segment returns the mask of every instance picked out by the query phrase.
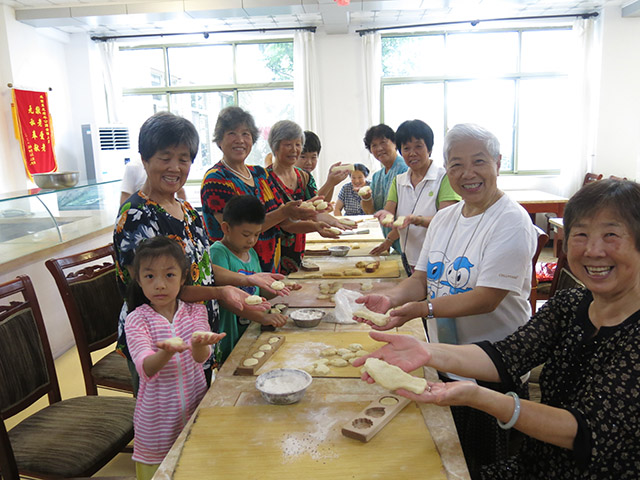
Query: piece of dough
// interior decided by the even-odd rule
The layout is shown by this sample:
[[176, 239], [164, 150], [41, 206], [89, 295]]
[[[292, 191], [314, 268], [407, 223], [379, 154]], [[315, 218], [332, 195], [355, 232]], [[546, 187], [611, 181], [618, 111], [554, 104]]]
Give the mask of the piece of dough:
[[330, 360], [326, 358], [322, 358], [314, 361], [312, 363], [316, 365], [326, 365], [329, 361]]
[[348, 361], [352, 366], [353, 364], [356, 359], [357, 360], [358, 357], [356, 357], [358, 356], [354, 357], [348, 360]]
[[366, 264], [364, 270], [365, 268], [365, 272], [369, 273], [373, 273], [374, 272], [379, 268], [380, 262], [376, 261], [377, 262], [371, 262]]
[[311, 202], [305, 201], [300, 204], [300, 208], [311, 209], [315, 210], [315, 207], [313, 203]]
[[320, 201], [315, 207], [316, 211], [321, 211], [326, 210], [328, 206], [327, 202], [323, 201]]
[[363, 370], [367, 372], [376, 382], [383, 387], [393, 391], [401, 388], [417, 394], [423, 393], [427, 386], [427, 381], [422, 378], [415, 377], [405, 372], [398, 367], [376, 358], [368, 358], [363, 366]]
[[285, 288], [285, 286], [284, 282], [276, 280], [271, 284], [271, 288], [274, 290], [279, 291]]
[[352, 351], [347, 348], [339, 348], [338, 350], [337, 348], [336, 354], [341, 356], [347, 353], [352, 353], [350, 352]]
[[331, 356], [336, 355], [336, 349], [334, 348], [326, 348], [320, 352], [320, 355], [324, 357], [328, 357]]
[[406, 217], [405, 216], [401, 216], [397, 218], [393, 224], [394, 227], [401, 227], [404, 223]]
[[257, 295], [251, 295], [247, 297], [244, 300], [246, 304], [251, 305], [258, 305], [262, 303], [263, 301], [262, 297], [261, 297]]
[[350, 219], [346, 218], [339, 218], [338, 221], [344, 225], [353, 226], [357, 225], [358, 224], [354, 221]]
[[331, 169], [332, 172], [349, 171], [354, 171], [355, 169], [353, 164], [346, 164], [344, 165], [336, 166]]
[[264, 357], [265, 353], [266, 352], [260, 351], [258, 351], [254, 353], [253, 352], [252, 357], [253, 357], [258, 359]]
[[344, 276], [343, 272], [339, 271], [328, 271], [322, 273], [322, 277], [330, 278], [331, 277], [342, 277]]
[[341, 358], [345, 360], [349, 360], [353, 358], [356, 358], [356, 354], [353, 352], [348, 352], [350, 353], [346, 353], [342, 355], [341, 354]]
[[315, 373], [316, 365], [310, 364], [303, 367], [301, 369], [312, 375]]
[[356, 243], [355, 243], [351, 245], [352, 250], [360, 249], [360, 244]]
[[318, 199], [313, 202], [313, 205], [316, 206], [323, 202], [325, 201], [322, 199]]
[[269, 344], [273, 344], [278, 342], [280, 339], [280, 337], [275, 336], [270, 338], [269, 339]]
[[362, 270], [361, 270], [358, 268], [347, 268], [346, 270], [345, 268], [344, 275], [347, 276], [362, 276], [363, 274]]
[[380, 223], [385, 226], [389, 226], [393, 224], [394, 220], [394, 215], [392, 214], [387, 214], [381, 221]]
[[370, 186], [363, 186], [358, 190], [358, 194], [360, 197], [364, 197], [369, 195], [371, 193], [371, 189]]
[[267, 351], [272, 350], [272, 346], [268, 344], [264, 344], [259, 347], [259, 350], [263, 351]]
[[348, 365], [349, 364], [348, 361], [341, 358], [334, 358], [336, 359], [332, 359], [329, 361], [329, 365], [337, 367], [344, 367]]
[[373, 312], [363, 306], [353, 314], [354, 316], [368, 320], [378, 326], [384, 326], [388, 324], [390, 320], [389, 311], [385, 314], [381, 314], [376, 312]]
[[327, 365], [321, 364], [319, 365], [317, 365], [315, 369], [315, 373], [318, 375], [326, 375], [330, 373], [330, 369]]
[[361, 283], [361, 291], [364, 292], [369, 291], [373, 289], [373, 283], [369, 281], [370, 282], [365, 282]]
[[321, 294], [316, 296], [316, 299], [321, 300], [329, 300], [331, 297], [331, 295], [327, 294]]
[[356, 352], [363, 349], [363, 347], [361, 344], [357, 343], [351, 343], [347, 348], [352, 352]]
[[259, 363], [258, 359], [254, 358], [249, 358], [245, 360], [244, 359], [243, 365], [246, 366], [253, 366], [258, 364]]
[[360, 356], [368, 355], [369, 353], [369, 351], [362, 349], [364, 350], [360, 350], [356, 352], [355, 352], [357, 357], [362, 357]]
[[163, 341], [170, 346], [175, 348], [180, 347], [184, 345], [184, 341], [179, 337], [173, 337]]
[[333, 233], [337, 235], [340, 235], [342, 231], [339, 229], [335, 227], [330, 227], [328, 230]]

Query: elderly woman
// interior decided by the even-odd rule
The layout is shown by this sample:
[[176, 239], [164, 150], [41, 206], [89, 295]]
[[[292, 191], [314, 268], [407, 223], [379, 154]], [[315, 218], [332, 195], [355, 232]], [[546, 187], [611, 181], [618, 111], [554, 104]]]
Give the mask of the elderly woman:
[[297, 227], [292, 220], [315, 220], [316, 212], [307, 209], [299, 208], [300, 201], [283, 202], [280, 197], [273, 192], [265, 169], [259, 166], [245, 165], [245, 161], [258, 138], [259, 133], [252, 115], [238, 107], [227, 107], [220, 112], [215, 127], [213, 140], [223, 152], [223, 159], [208, 170], [203, 179], [201, 190], [203, 214], [209, 238], [212, 242], [222, 239], [223, 235], [221, 227], [223, 209], [229, 199], [236, 195], [252, 195], [258, 198], [264, 205], [267, 213], [262, 233], [254, 248], [258, 256], [263, 272], [278, 272], [280, 265], [280, 241], [281, 229], [288, 229], [296, 231]]
[[[218, 267], [212, 267], [209, 255], [209, 243], [198, 213], [190, 204], [175, 195], [185, 184], [193, 161], [198, 151], [199, 137], [195, 127], [187, 120], [167, 112], [160, 112], [149, 118], [141, 127], [139, 135], [139, 150], [147, 178], [144, 187], [128, 198], [122, 206], [116, 224], [113, 240], [116, 257], [117, 278], [123, 297], [132, 278], [129, 270], [133, 264], [136, 247], [145, 239], [161, 235], [169, 237], [180, 243], [191, 263], [190, 272], [190, 286], [184, 289], [183, 301], [206, 301], [210, 325], [213, 331], [218, 331], [218, 299], [234, 311], [242, 311], [245, 307], [243, 300], [248, 294], [233, 286], [214, 287], [214, 275], [216, 285], [257, 286], [269, 290], [274, 278], [283, 278], [279, 275], [261, 274], [249, 276], [240, 275]], [[128, 310], [125, 302], [120, 316], [118, 348], [129, 358], [123, 326]], [[134, 387], [137, 378], [133, 369]], [[267, 308], [266, 302], [260, 309]]]
[[[500, 382], [509, 393], [505, 395], [485, 388], [474, 382], [431, 383], [420, 396], [404, 391], [398, 392], [414, 400], [442, 405], [467, 405], [495, 417], [502, 428], [515, 428], [528, 436], [516, 457], [483, 469], [482, 479], [637, 479], [639, 470], [640, 432], [638, 404], [640, 328], [640, 185], [630, 181], [603, 180], [586, 185], [571, 198], [564, 210], [565, 247], [570, 268], [586, 288], [561, 291], [540, 308], [530, 321], [504, 340], [460, 346], [429, 344], [379, 333], [371, 334], [376, 340], [390, 342], [372, 355], [409, 371], [423, 365], [490, 382]], [[539, 364], [544, 364], [540, 380], [542, 404], [520, 399], [513, 391], [523, 374]]]
[[[431, 221], [414, 273], [389, 292], [361, 297], [358, 302], [377, 312], [386, 312], [392, 307], [398, 307], [391, 312], [391, 320], [383, 329], [395, 328], [410, 319], [423, 316], [428, 319], [428, 334], [431, 342], [466, 344], [484, 340], [496, 341], [504, 339], [529, 319], [531, 312], [529, 302], [532, 262], [537, 242], [535, 230], [526, 211], [496, 187], [500, 164], [499, 142], [494, 135], [476, 124], [455, 125], [444, 139], [444, 155], [448, 177], [452, 187], [463, 199], [458, 204], [439, 211]], [[452, 409], [469, 469], [474, 474], [484, 462], [491, 463], [506, 454], [507, 438], [495, 434], [498, 444], [493, 444], [491, 430], [496, 424], [489, 418], [478, 418], [474, 410], [461, 408]], [[448, 381], [455, 379], [444, 370], [441, 377]], [[526, 386], [522, 385], [522, 394], [526, 392]]]
[[[362, 197], [362, 205], [363, 211], [367, 214], [372, 214], [384, 208], [393, 179], [398, 175], [407, 171], [408, 167], [402, 157], [396, 152], [395, 133], [389, 126], [383, 124], [371, 127], [367, 131], [364, 138], [364, 143], [367, 150], [381, 163], [383, 168], [377, 171], [372, 175], [371, 186], [372, 191], [371, 195]], [[401, 252], [399, 241], [394, 241], [393, 246], [394, 250]], [[390, 233], [391, 228], [383, 226], [382, 230], [385, 237]]]
[[409, 170], [393, 179], [384, 209], [376, 213], [376, 217], [382, 221], [389, 215], [396, 217], [406, 217], [401, 228], [395, 228], [387, 234], [384, 242], [372, 250], [370, 254], [375, 255], [388, 251], [394, 242], [399, 236], [402, 252], [403, 263], [409, 276], [413, 273], [422, 247], [428, 226], [437, 211], [458, 202], [460, 198], [451, 187], [445, 169], [433, 163], [431, 157], [434, 141], [433, 130], [422, 120], [410, 120], [402, 123], [395, 134], [397, 144]]
[[[304, 134], [300, 126], [288, 119], [275, 123], [269, 132], [269, 144], [274, 156], [274, 163], [266, 169], [269, 175], [269, 183], [273, 191], [282, 202], [288, 202], [314, 200], [318, 193], [314, 177], [309, 173], [295, 166], [301, 154], [305, 140]], [[318, 214], [317, 221], [308, 221], [296, 222], [295, 227], [281, 233], [282, 238], [280, 272], [284, 275], [297, 271], [304, 255], [307, 232], [318, 231], [321, 235], [330, 238], [337, 238], [337, 235], [330, 230], [331, 226], [343, 229], [347, 228], [326, 212], [332, 210], [328, 204], [325, 212]]]
[[341, 216], [344, 208], [344, 215], [365, 215], [361, 204], [362, 200], [358, 192], [362, 187], [371, 185], [367, 178], [369, 174], [369, 169], [363, 164], [357, 163], [353, 165], [354, 171], [349, 173], [351, 181], [342, 187], [335, 205], [334, 212], [335, 216]]

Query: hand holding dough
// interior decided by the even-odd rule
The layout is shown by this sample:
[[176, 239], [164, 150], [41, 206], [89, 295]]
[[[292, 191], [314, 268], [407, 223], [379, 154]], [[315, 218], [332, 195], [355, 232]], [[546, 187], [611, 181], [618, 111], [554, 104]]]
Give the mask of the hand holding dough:
[[343, 164], [345, 165], [336, 166], [331, 169], [332, 172], [349, 171], [354, 171], [355, 169], [353, 164]]
[[371, 188], [368, 186], [363, 186], [358, 190], [358, 194], [360, 197], [364, 197], [370, 195], [371, 193]]
[[270, 285], [273, 290], [279, 291], [284, 289], [285, 287], [285, 286], [284, 282], [276, 280]]
[[389, 226], [393, 224], [394, 220], [394, 215], [392, 214], [387, 214], [381, 221], [380, 223], [384, 226]]
[[393, 222], [393, 226], [397, 228], [402, 227], [405, 221], [406, 216], [400, 216]]
[[389, 312], [382, 314], [375, 312], [371, 311], [364, 306], [352, 314], [355, 316], [367, 320], [368, 320], [378, 326], [385, 326], [390, 320], [390, 316]]
[[248, 305], [258, 305], [262, 303], [263, 301], [262, 297], [261, 297], [257, 295], [251, 295], [246, 297], [244, 301]]
[[399, 389], [404, 389], [417, 394], [423, 393], [427, 386], [427, 381], [422, 378], [415, 377], [405, 372], [398, 367], [376, 358], [368, 358], [363, 367], [363, 371], [367, 372], [379, 385], [392, 391]]

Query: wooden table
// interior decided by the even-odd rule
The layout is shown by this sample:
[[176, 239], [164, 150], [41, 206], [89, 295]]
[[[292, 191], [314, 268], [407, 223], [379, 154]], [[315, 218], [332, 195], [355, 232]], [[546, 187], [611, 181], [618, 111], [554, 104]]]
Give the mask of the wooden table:
[[524, 207], [530, 215], [535, 216], [536, 213], [554, 213], [558, 218], [563, 216], [564, 207], [568, 200], [567, 198], [538, 190], [505, 190], [504, 192]]
[[[250, 350], [261, 333], [259, 325], [253, 322], [248, 328], [217, 375], [215, 380], [199, 406], [197, 411], [182, 432], [155, 475], [153, 480], [172, 479], [185, 449], [193, 451], [193, 447], [197, 442], [198, 431], [209, 431], [199, 423], [199, 428], [193, 429], [194, 421], [200, 409], [204, 409], [201, 418], [209, 418], [204, 412], [209, 413], [208, 407], [231, 407], [242, 408], [243, 415], [256, 415], [254, 424], [258, 426], [266, 420], [258, 413], [263, 411], [260, 405], [267, 405], [256, 389], [254, 376], [235, 376], [234, 371]], [[450, 480], [470, 479], [449, 408], [422, 404], [410, 406], [419, 409], [418, 417], [422, 418], [432, 440], [435, 447], [429, 454], [431, 462], [437, 462], [439, 474]], [[358, 378], [316, 377], [295, 410], [289, 409], [292, 413], [300, 409], [326, 407], [336, 409], [339, 404], [352, 409], [355, 401], [365, 406], [369, 402], [389, 392], [378, 385], [369, 385]], [[314, 329], [320, 329], [324, 332], [367, 332], [371, 329], [365, 324], [333, 324], [324, 322]], [[398, 328], [398, 333], [410, 334], [423, 339], [424, 331], [420, 319], [415, 319]], [[379, 458], [390, 452], [376, 450], [374, 443], [361, 444], [355, 440], [347, 439], [361, 446], [362, 458], [352, 459], [357, 463], [372, 455]], [[223, 458], [231, 455], [229, 443], [221, 439], [212, 450]], [[292, 333], [313, 330], [300, 329], [290, 321], [275, 333]], [[437, 374], [432, 368], [424, 368], [424, 376], [431, 381], [437, 381]], [[309, 469], [298, 473], [297, 478], [315, 478]], [[236, 478], [263, 478], [253, 470], [251, 476], [248, 472]], [[408, 476], [399, 471], [392, 478], [415, 478], [415, 475]], [[330, 471], [331, 477], [340, 476], [345, 472]], [[321, 468], [326, 476], [328, 467], [323, 462]], [[251, 432], [238, 431], [237, 435], [247, 435]], [[211, 427], [215, 432], [216, 426], [213, 418]], [[398, 441], [402, 442], [402, 433], [398, 433]], [[269, 457], [270, 464], [274, 465], [274, 457]], [[216, 472], [212, 471], [210, 478], [216, 478]], [[274, 408], [287, 409], [287, 405]], [[407, 432], [407, 440], [412, 435]]]
[[555, 234], [554, 235], [553, 247], [554, 251], [554, 256], [559, 257], [562, 255], [562, 244], [564, 240], [564, 235], [563, 218], [550, 218], [549, 223]]

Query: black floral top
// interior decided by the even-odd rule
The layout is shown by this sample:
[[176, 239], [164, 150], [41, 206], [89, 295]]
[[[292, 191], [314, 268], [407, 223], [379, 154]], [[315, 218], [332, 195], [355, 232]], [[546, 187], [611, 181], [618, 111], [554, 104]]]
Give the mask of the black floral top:
[[527, 437], [520, 454], [509, 461], [491, 465], [484, 474], [485, 479], [571, 479], [590, 480], [613, 479], [640, 479], [640, 310], [618, 325], [596, 329], [589, 319], [588, 308], [592, 300], [591, 292], [583, 289], [573, 289], [560, 292], [540, 309], [529, 322], [505, 339], [492, 345], [487, 342], [479, 345], [491, 356], [504, 383], [513, 385], [522, 374], [539, 365], [545, 363], [540, 376], [541, 399], [542, 403], [570, 411], [577, 418], [578, 428], [573, 450], [564, 449]]
[[[122, 206], [115, 226], [113, 240], [116, 257], [116, 271], [118, 284], [124, 299], [127, 286], [132, 280], [126, 267], [132, 265], [136, 248], [143, 240], [160, 235], [167, 236], [180, 244], [191, 262], [190, 275], [190, 283], [194, 285], [213, 286], [214, 280], [209, 252], [209, 244], [207, 235], [198, 212], [187, 202], [181, 202], [184, 218], [180, 220], [172, 216], [159, 205], [141, 192], [136, 192]], [[117, 349], [129, 358], [124, 329], [124, 323], [127, 313], [126, 301], [119, 317]], [[210, 326], [213, 332], [217, 332], [219, 311], [217, 301], [213, 300], [206, 303]]]

